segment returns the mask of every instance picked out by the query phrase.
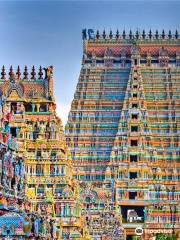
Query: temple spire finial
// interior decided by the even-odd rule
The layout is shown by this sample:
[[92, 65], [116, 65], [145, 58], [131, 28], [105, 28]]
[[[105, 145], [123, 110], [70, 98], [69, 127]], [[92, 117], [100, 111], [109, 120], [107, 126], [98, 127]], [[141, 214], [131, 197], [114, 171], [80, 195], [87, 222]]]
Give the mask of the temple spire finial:
[[97, 30], [96, 34], [96, 38], [99, 39], [100, 37], [99, 30]]
[[43, 71], [41, 70], [43, 70], [41, 66], [40, 65], [38, 76], [39, 74], [39, 79], [43, 79]]
[[36, 74], [34, 65], [33, 65], [31, 73], [31, 78], [32, 80], [36, 78], [35, 77]]
[[159, 38], [159, 34], [157, 29], [155, 33], [155, 38], [158, 39]]
[[162, 39], [165, 39], [165, 32], [163, 28], [162, 33]]
[[24, 79], [28, 79], [28, 70], [26, 65], [25, 64], [24, 73]]
[[123, 33], [122, 36], [124, 40], [126, 38], [126, 34], [125, 30], [123, 30]]
[[103, 32], [103, 34], [102, 35], [104, 39], [106, 38], [106, 34], [104, 29]]
[[142, 33], [142, 38], [145, 39], [146, 38], [146, 34], [144, 29]]
[[109, 38], [112, 39], [113, 37], [112, 30], [110, 30]]
[[5, 68], [4, 64], [2, 67], [1, 77], [2, 75], [1, 79], [3, 79], [4, 80], [6, 75]]
[[137, 29], [136, 33], [135, 37], [136, 35], [136, 39], [139, 39], [139, 31]]
[[169, 30], [168, 37], [170, 40], [172, 37], [172, 35], [171, 30]]
[[151, 28], [148, 35], [150, 40], [151, 38], [152, 40], [152, 33]]
[[132, 30], [130, 29], [129, 35], [129, 39], [132, 39], [133, 35], [132, 34]]
[[13, 68], [11, 64], [10, 69], [9, 76], [10, 82], [15, 82], [16, 76], [13, 70]]
[[175, 32], [175, 39], [178, 39], [179, 35], [177, 29]]
[[17, 79], [20, 80], [21, 76], [20, 66], [18, 64], [16, 75], [17, 75]]
[[119, 32], [117, 28], [116, 35], [116, 39], [120, 38], [119, 37]]
[[10, 78], [14, 77], [14, 74], [12, 65], [10, 66], [10, 70], [9, 74]]

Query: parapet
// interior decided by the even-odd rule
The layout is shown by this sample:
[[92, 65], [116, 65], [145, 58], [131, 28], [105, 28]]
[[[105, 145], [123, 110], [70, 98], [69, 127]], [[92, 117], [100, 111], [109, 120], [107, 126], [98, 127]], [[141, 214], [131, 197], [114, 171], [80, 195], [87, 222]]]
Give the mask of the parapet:
[[124, 41], [123, 40], [130, 42], [137, 41], [142, 41], [147, 40], [151, 41], [164, 40], [180, 40], [180, 36], [177, 30], [173, 33], [170, 29], [166, 34], [165, 30], [162, 30], [161, 34], [157, 29], [153, 34], [152, 30], [148, 30], [150, 31], [146, 33], [144, 29], [142, 32], [141, 32], [137, 30], [137, 31], [133, 33], [131, 29], [128, 33], [124, 30], [121, 34], [118, 29], [114, 35], [111, 29], [109, 33], [106, 33], [105, 29], [101, 34], [98, 29], [95, 34], [95, 31], [92, 29], [87, 29], [89, 30], [83, 29], [82, 32], [82, 36], [83, 40], [91, 40], [89, 41], [98, 40], [120, 40]]
[[147, 33], [143, 30], [142, 32], [138, 31], [134, 33], [130, 30], [127, 34], [125, 30], [120, 34], [118, 29], [115, 34], [111, 31], [107, 34], [104, 30], [101, 34], [98, 29], [95, 34], [93, 29], [86, 30], [85, 28], [82, 32], [83, 42], [83, 47], [84, 59], [88, 58], [96, 59], [99, 61], [101, 60], [97, 58], [123, 58], [127, 57], [131, 60], [132, 55], [138, 55], [142, 57], [146, 58], [150, 57], [158, 59], [165, 55], [165, 57], [169, 57], [173, 61], [179, 60], [180, 50], [180, 36], [177, 29], [173, 34], [170, 29], [167, 33], [163, 30], [160, 34], [157, 29], [154, 34], [151, 30]]
[[20, 67], [18, 66], [16, 71], [14, 71], [12, 65], [10, 68], [8, 73], [6, 75], [6, 71], [4, 66], [3, 65], [0, 77], [0, 98], [3, 94], [6, 98], [12, 95], [14, 99], [25, 98], [29, 99], [34, 98], [40, 99], [43, 98], [45, 99], [54, 101], [54, 97], [53, 92], [54, 92], [53, 81], [53, 67], [51, 66], [43, 68], [40, 66], [37, 72], [36, 71], [34, 65], [29, 72], [27, 66], [25, 66], [23, 71], [21, 73]]
[[[34, 66], [33, 65], [30, 71], [28, 71], [28, 67], [26, 66], [25, 66], [23, 71], [21, 71], [20, 66], [18, 66], [16, 71], [14, 71], [12, 66], [10, 66], [9, 72], [10, 73], [6, 74], [5, 66], [3, 65], [1, 73], [1, 77], [0, 78], [1, 81], [4, 80], [8, 79], [13, 81], [14, 80], [30, 80], [28, 81], [41, 80], [46, 79], [52, 76], [53, 72], [53, 68], [54, 67], [50, 66], [46, 68], [42, 68], [42, 66], [41, 65], [36, 73], [36, 70]], [[9, 77], [5, 77], [8, 75], [9, 75]]]

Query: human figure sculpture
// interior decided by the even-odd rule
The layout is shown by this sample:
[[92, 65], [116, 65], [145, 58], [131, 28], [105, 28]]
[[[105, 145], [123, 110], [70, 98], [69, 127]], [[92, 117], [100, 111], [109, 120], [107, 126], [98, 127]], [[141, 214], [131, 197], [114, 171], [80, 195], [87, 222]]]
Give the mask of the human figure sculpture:
[[50, 138], [50, 132], [49, 121], [46, 125], [45, 134], [45, 138], [48, 139]]
[[3, 179], [2, 181], [4, 186], [9, 187], [10, 187], [10, 183], [9, 178], [10, 175], [9, 166], [10, 168], [9, 164], [9, 162], [11, 166], [11, 164], [10, 160], [11, 156], [9, 151], [8, 151], [4, 154], [3, 163]]
[[14, 169], [15, 183], [18, 184], [19, 183], [20, 175], [20, 165], [17, 163], [15, 163]]
[[53, 74], [53, 66], [48, 66], [50, 67], [44, 68], [45, 72], [45, 78], [51, 78]]
[[16, 129], [16, 137], [19, 138], [20, 130], [20, 128], [18, 126]]
[[41, 134], [44, 134], [45, 133], [45, 129], [46, 127], [42, 122], [39, 127], [40, 132], [39, 130], [40, 135]]
[[12, 143], [11, 147], [16, 151], [18, 147], [17, 140], [15, 137], [12, 137]]
[[28, 125], [28, 129], [27, 138], [33, 140], [33, 126], [30, 122]]
[[12, 148], [12, 136], [10, 134], [7, 141], [7, 147], [8, 149]]
[[51, 125], [51, 139], [55, 139], [56, 135], [56, 126], [54, 122], [52, 122]]
[[6, 122], [5, 125], [4, 132], [8, 134], [10, 133], [10, 127], [8, 122]]
[[27, 216], [25, 216], [23, 224], [23, 230], [26, 236], [30, 236], [31, 228], [32, 228], [32, 224], [31, 219]]

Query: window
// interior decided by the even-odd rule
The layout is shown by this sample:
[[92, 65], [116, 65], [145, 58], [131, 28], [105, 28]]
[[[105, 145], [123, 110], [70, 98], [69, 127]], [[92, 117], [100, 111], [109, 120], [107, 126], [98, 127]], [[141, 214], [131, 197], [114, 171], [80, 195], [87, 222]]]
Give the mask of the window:
[[132, 114], [132, 119], [138, 119], [138, 114]]
[[130, 162], [137, 162], [138, 158], [137, 155], [130, 155]]
[[51, 164], [50, 167], [50, 175], [52, 176], [56, 175], [57, 166], [53, 164]]
[[137, 177], [137, 172], [129, 172], [129, 178], [132, 179], [136, 179]]
[[135, 200], [137, 196], [137, 192], [129, 192], [129, 199], [131, 200]]
[[41, 151], [37, 151], [37, 155], [36, 156], [39, 161], [41, 157]]
[[44, 187], [40, 185], [39, 186], [37, 189], [37, 193], [44, 193]]
[[16, 114], [17, 108], [17, 103], [11, 103], [11, 113], [12, 111], [15, 115]]
[[27, 103], [23, 106], [25, 106], [25, 112], [32, 112], [32, 104], [28, 103]]
[[51, 154], [51, 158], [52, 162], [54, 160], [56, 160], [56, 152], [52, 151]]
[[90, 180], [90, 175], [86, 175], [86, 180]]
[[122, 179], [123, 177], [123, 173], [121, 172], [119, 172], [119, 179]]
[[62, 194], [62, 189], [60, 188], [56, 188], [55, 191], [55, 193], [59, 193]]
[[33, 107], [32, 107], [35, 113], [36, 111], [37, 113], [37, 105], [33, 104]]
[[176, 61], [176, 65], [177, 67], [180, 66], [180, 60], [178, 58]]
[[96, 175], [95, 178], [97, 180], [102, 180], [102, 176], [100, 175]]
[[38, 176], [42, 175], [41, 176], [44, 174], [43, 167], [42, 165], [38, 164], [36, 166], [36, 175]]
[[137, 98], [137, 93], [133, 93], [133, 98]]
[[138, 146], [138, 141], [136, 140], [131, 140], [131, 146]]
[[131, 126], [131, 132], [138, 132], [138, 126]]
[[40, 107], [39, 111], [42, 112], [47, 112], [47, 108], [46, 104], [42, 104]]
[[134, 59], [134, 65], [137, 65], [137, 59]]
[[138, 104], [137, 103], [133, 103], [132, 106], [132, 108], [137, 108], [138, 106]]
[[151, 66], [151, 59], [147, 59], [147, 66]]
[[133, 85], [133, 88], [136, 89], [137, 89], [138, 86], [137, 85]]
[[17, 137], [17, 132], [16, 127], [11, 127], [10, 131], [12, 136], [13, 137]]
[[61, 175], [65, 175], [65, 166], [62, 166], [61, 169]]
[[106, 184], [106, 188], [111, 188], [111, 184]]

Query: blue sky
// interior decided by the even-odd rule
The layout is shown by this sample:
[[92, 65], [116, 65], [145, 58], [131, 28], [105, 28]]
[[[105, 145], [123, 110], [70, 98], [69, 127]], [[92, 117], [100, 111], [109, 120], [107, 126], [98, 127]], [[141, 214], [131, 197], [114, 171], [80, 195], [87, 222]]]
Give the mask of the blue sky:
[[30, 1], [26, 0], [22, 1], [0, 1], [0, 66], [5, 65], [8, 73], [8, 67], [12, 64], [16, 70], [18, 64], [23, 68], [25, 64], [30, 68], [34, 65], [38, 67], [40, 65], [45, 66], [50, 65], [54, 65], [55, 93], [59, 115], [65, 124], [78, 79], [81, 66], [82, 52], [82, 43], [81, 32], [83, 28], [92, 28], [102, 30], [105, 28], [108, 32], [111, 29], [116, 31], [117, 27], [121, 32], [124, 28], [129, 31], [129, 29], [135, 30], [150, 29], [154, 30], [159, 29], [171, 30], [179, 29], [180, 21], [180, 1], [167, 0], [155, 1], [149, 0], [139, 1], [135, 0], [129, 1], [120, 1], [122, 0], [110, 1], [90, 1], [86, 0], [82, 1], [54, 1], [50, 0]]

